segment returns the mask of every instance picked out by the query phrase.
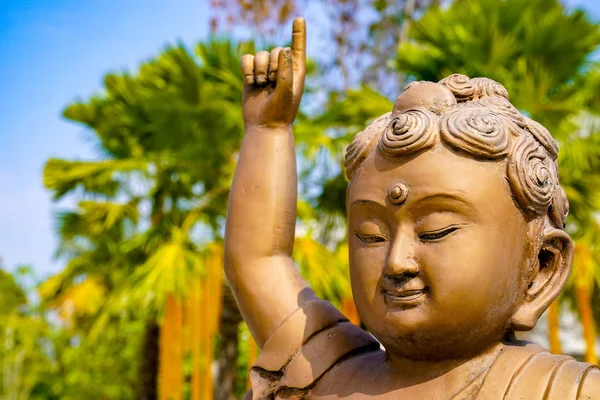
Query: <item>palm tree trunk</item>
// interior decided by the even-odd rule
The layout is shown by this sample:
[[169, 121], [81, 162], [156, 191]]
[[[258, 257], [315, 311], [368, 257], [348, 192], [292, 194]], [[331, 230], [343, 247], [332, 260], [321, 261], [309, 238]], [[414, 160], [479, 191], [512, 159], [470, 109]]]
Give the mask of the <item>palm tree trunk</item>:
[[202, 394], [202, 399], [211, 399], [213, 391], [214, 384], [212, 372], [213, 348], [213, 333], [211, 329], [211, 306], [213, 293], [209, 293], [210, 283], [209, 281], [210, 275], [201, 280], [200, 300], [201, 318], [201, 335], [203, 362], [203, 371]]
[[[140, 400], [157, 400], [159, 395], [159, 385], [160, 361], [162, 354], [162, 339], [161, 330], [156, 320], [152, 319], [147, 322], [141, 357], [140, 373]], [[163, 219], [163, 213], [162, 209], [164, 202], [164, 195], [154, 199], [151, 214], [151, 221], [152, 225], [156, 225]]]
[[160, 400], [181, 400], [183, 393], [182, 381], [183, 377], [182, 328], [182, 305], [181, 300], [177, 299], [173, 294], [167, 296], [165, 315], [160, 333], [160, 372], [159, 387], [160, 391], [159, 396]]
[[183, 342], [182, 338], [183, 318], [183, 312], [182, 301], [173, 295], [169, 296], [173, 299], [173, 331], [172, 356], [172, 363], [169, 367], [173, 369], [172, 394], [169, 400], [183, 400], [183, 348], [182, 350]]
[[139, 400], [157, 400], [157, 391], [159, 351], [159, 340], [160, 330], [158, 324], [153, 320], [148, 320], [146, 326], [144, 339], [141, 351], [141, 360], [139, 370]]
[[598, 358], [595, 352], [595, 338], [596, 338], [592, 307], [591, 306], [591, 300], [589, 290], [584, 286], [576, 286], [576, 298], [577, 306], [579, 309], [585, 342], [586, 344], [585, 361], [592, 364], [598, 364]]
[[167, 302], [165, 310], [165, 316], [160, 331], [160, 353], [159, 372], [160, 376], [159, 381], [159, 400], [181, 400], [183, 397], [183, 342], [182, 338], [183, 310], [181, 300], [171, 294], [167, 296]]
[[188, 315], [190, 330], [190, 342], [192, 358], [191, 394], [191, 400], [202, 400], [202, 383], [204, 370], [202, 356], [202, 323], [201, 316], [202, 308], [200, 291], [201, 287], [200, 279], [196, 278], [192, 281], [189, 300]]
[[236, 370], [237, 364], [239, 339], [238, 332], [239, 325], [242, 321], [242, 317], [229, 287], [226, 286], [222, 288], [223, 300], [223, 304], [220, 325], [221, 346], [218, 363], [218, 371], [217, 380], [214, 389], [214, 400], [234, 400], [234, 390], [239, 383], [236, 379]]
[[562, 354], [561, 342], [560, 341], [560, 328], [559, 321], [560, 317], [559, 306], [558, 300], [555, 300], [550, 306], [548, 310], [548, 336], [550, 347], [551, 353], [556, 354]]

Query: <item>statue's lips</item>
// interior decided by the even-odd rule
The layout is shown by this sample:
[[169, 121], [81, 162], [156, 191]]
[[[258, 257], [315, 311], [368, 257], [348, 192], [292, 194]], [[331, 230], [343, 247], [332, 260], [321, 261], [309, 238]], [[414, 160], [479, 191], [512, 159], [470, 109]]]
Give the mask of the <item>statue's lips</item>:
[[426, 289], [420, 290], [410, 290], [401, 292], [397, 292], [393, 291], [392, 292], [384, 290], [384, 293], [387, 298], [393, 301], [410, 301], [418, 298], [422, 296], [426, 293]]
[[420, 298], [424, 296], [427, 292], [428, 288], [427, 286], [419, 285], [415, 287], [409, 284], [399, 288], [383, 288], [383, 292], [385, 297], [388, 301], [397, 302], [411, 302]]

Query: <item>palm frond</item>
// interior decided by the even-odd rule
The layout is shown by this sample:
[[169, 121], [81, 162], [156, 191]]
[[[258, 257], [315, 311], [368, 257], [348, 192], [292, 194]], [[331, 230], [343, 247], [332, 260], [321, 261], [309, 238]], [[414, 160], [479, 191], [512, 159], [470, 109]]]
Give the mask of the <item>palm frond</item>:
[[52, 158], [46, 164], [44, 170], [44, 185], [53, 192], [53, 196], [56, 201], [61, 198], [66, 194], [78, 188], [82, 188], [87, 193], [106, 196], [110, 198], [116, 196], [123, 187], [123, 183], [121, 179], [123, 175], [134, 172], [145, 171], [149, 165], [148, 161], [134, 159], [124, 160], [80, 161], [70, 161]]

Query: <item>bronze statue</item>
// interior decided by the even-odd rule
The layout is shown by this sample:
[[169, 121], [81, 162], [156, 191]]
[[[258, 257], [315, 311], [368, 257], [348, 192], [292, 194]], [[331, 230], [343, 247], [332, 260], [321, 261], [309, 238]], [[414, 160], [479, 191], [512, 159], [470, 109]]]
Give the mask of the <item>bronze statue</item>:
[[414, 82], [397, 98], [392, 112], [379, 117], [355, 137], [346, 154], [348, 229], [352, 290], [359, 314], [372, 336], [352, 324], [328, 302], [318, 300], [291, 261], [296, 217], [297, 181], [292, 126], [303, 91], [305, 68], [305, 22], [294, 20], [292, 47], [242, 56], [242, 68], [245, 79], [243, 106], [246, 132], [231, 192], [226, 231], [226, 273], [243, 315], [262, 352], [250, 373], [252, 388], [247, 399], [561, 399], [600, 399], [600, 369], [567, 356], [552, 355], [534, 344], [516, 341], [514, 331], [531, 330], [544, 310], [555, 300], [568, 278], [573, 252], [572, 240], [564, 229], [569, 204], [558, 180], [556, 144], [545, 128], [522, 114], [509, 103], [507, 89], [493, 80], [454, 74], [438, 82]]

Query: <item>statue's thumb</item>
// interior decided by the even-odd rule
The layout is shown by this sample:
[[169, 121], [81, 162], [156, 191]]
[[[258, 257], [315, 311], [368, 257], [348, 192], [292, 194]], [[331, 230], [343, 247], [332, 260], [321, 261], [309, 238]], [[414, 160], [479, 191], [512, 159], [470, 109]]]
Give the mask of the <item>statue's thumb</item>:
[[279, 52], [278, 61], [279, 69], [277, 77], [276, 89], [278, 102], [279, 101], [283, 102], [286, 108], [290, 104], [293, 98], [293, 67], [292, 52], [290, 48], [286, 48]]

